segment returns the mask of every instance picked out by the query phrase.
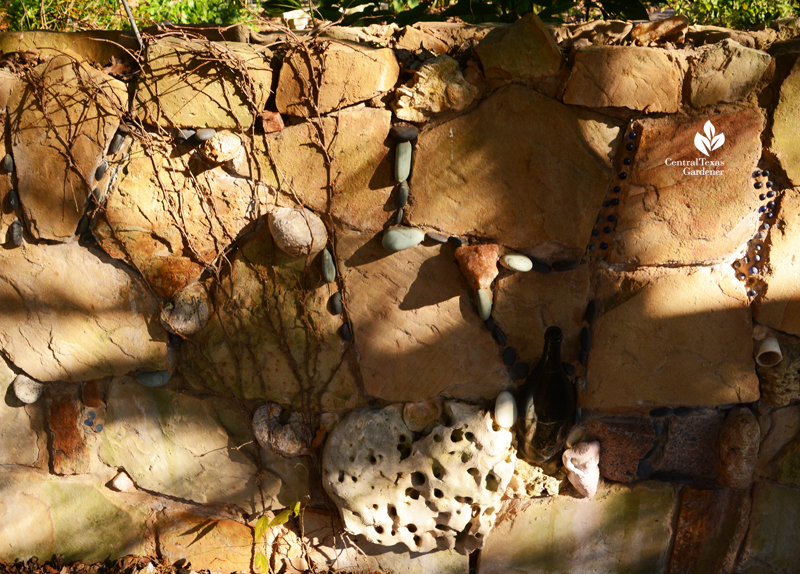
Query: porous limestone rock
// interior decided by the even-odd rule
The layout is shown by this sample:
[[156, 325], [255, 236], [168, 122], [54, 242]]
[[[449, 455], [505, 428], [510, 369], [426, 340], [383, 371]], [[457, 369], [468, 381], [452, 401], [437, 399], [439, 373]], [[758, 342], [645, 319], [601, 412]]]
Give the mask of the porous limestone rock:
[[515, 462], [515, 469], [504, 497], [523, 498], [533, 498], [547, 496], [558, 496], [560, 489], [561, 481], [558, 477], [545, 474], [542, 468], [532, 464], [518, 457]]
[[25, 81], [19, 83], [11, 95], [8, 104], [9, 118], [14, 127], [14, 136], [11, 140], [20, 202], [28, 231], [37, 239], [66, 241], [73, 237], [84, 210], [86, 199], [94, 184], [94, 175], [105, 151], [119, 124], [119, 116], [128, 110], [126, 85], [82, 62], [82, 57], [68, 50], [33, 68]]
[[600, 444], [594, 441], [580, 443], [564, 451], [562, 455], [562, 461], [567, 472], [567, 477], [570, 482], [581, 495], [587, 498], [592, 498], [597, 492], [599, 478]]
[[492, 283], [499, 272], [497, 265], [500, 254], [500, 246], [496, 244], [489, 245], [461, 246], [456, 249], [455, 256], [468, 284], [474, 289], [489, 289]]
[[270, 64], [271, 52], [263, 47], [234, 42], [211, 42], [203, 40], [186, 40], [174, 37], [167, 37], [148, 43], [133, 106], [145, 123], [167, 127], [249, 129], [255, 117], [265, 106], [272, 80], [272, 70]]
[[471, 104], [478, 94], [479, 89], [465, 80], [457, 61], [446, 55], [441, 55], [423, 64], [414, 74], [413, 78], [403, 86], [397, 88], [392, 108], [399, 119], [414, 122], [424, 122], [435, 114], [447, 111], [461, 111]]
[[283, 207], [270, 212], [268, 218], [270, 231], [277, 246], [285, 252], [296, 257], [313, 255], [324, 249], [328, 239], [327, 231], [323, 222], [314, 212], [304, 208], [295, 208]]
[[603, 46], [582, 48], [575, 51], [574, 62], [562, 97], [565, 103], [590, 107], [622, 107], [654, 113], [661, 112], [672, 113], [677, 112], [681, 96], [682, 75], [678, 63], [669, 52], [651, 48]]
[[494, 431], [491, 415], [474, 406], [449, 400], [444, 407], [447, 421], [436, 426], [426, 435], [414, 441], [412, 432], [403, 422], [401, 406], [393, 405], [380, 410], [358, 410], [351, 413], [336, 426], [328, 439], [323, 452], [322, 484], [339, 507], [347, 530], [377, 544], [390, 547], [400, 542], [413, 552], [426, 552], [437, 549], [454, 549], [464, 554], [480, 548], [495, 522], [503, 494], [514, 471], [515, 452], [511, 447], [512, 434], [504, 429]]
[[258, 442], [264, 449], [271, 450], [278, 454], [288, 457], [294, 457], [308, 454], [313, 434], [309, 425], [297, 412], [291, 413], [286, 421], [282, 421], [283, 408], [275, 403], [267, 403], [256, 410], [253, 419], [253, 432]]
[[734, 489], [745, 489], [752, 483], [757, 462], [761, 436], [759, 424], [754, 414], [748, 408], [740, 407], [730, 411], [725, 420], [719, 436], [720, 480], [727, 486]]
[[767, 53], [745, 47], [729, 38], [706, 49], [699, 49], [691, 59], [690, 69], [689, 98], [692, 107], [699, 108], [721, 102], [733, 102], [741, 100], [748, 96], [770, 64], [771, 58]]
[[275, 95], [275, 101], [278, 111], [283, 114], [308, 117], [316, 113], [306, 98], [312, 98], [318, 112], [322, 114], [366, 100], [392, 89], [397, 81], [400, 69], [392, 50], [388, 48], [374, 48], [348, 42], [328, 42], [324, 47], [310, 46], [290, 51], [284, 58]]
[[233, 133], [226, 131], [217, 131], [211, 138], [206, 140], [200, 148], [202, 155], [207, 159], [215, 163], [225, 163], [237, 157], [242, 151], [243, 146], [240, 137]]
[[770, 150], [778, 159], [790, 182], [796, 186], [800, 185], [800, 146], [798, 146], [798, 133], [800, 133], [800, 60], [797, 60], [790, 72], [781, 85], [778, 102], [773, 114], [772, 137], [770, 143]]
[[7, 311], [0, 316], [0, 348], [9, 361], [38, 381], [81, 381], [101, 378], [108, 375], [125, 373], [138, 368], [158, 370], [169, 368], [167, 334], [157, 323], [158, 309], [157, 302], [145, 289], [130, 269], [116, 265], [103, 255], [74, 243], [60, 245], [28, 244], [22, 249], [0, 249], [0, 300], [5, 301]]
[[186, 287], [177, 293], [171, 300], [163, 305], [160, 317], [162, 325], [171, 332], [185, 336], [192, 336], [203, 328], [207, 323], [213, 310], [212, 304], [208, 295], [207, 289], [202, 283], [196, 283]]

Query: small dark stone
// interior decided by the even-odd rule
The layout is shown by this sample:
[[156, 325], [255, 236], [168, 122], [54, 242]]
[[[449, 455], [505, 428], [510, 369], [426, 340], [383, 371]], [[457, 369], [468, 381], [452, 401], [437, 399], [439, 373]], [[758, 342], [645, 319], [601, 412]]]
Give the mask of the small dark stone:
[[395, 205], [397, 209], [401, 209], [407, 204], [409, 196], [409, 186], [406, 180], [398, 185], [395, 196]]
[[619, 199], [617, 198], [613, 198], [610, 203], [611, 203], [612, 206], [615, 206], [619, 204]]
[[603, 232], [607, 234], [610, 233], [611, 233], [612, 230], [610, 226], [606, 226], [603, 228]]
[[766, 195], [764, 194], [760, 194], [759, 196], [759, 200], [763, 200], [762, 201], [766, 199]]
[[754, 246], [754, 250], [757, 251], [761, 251], [763, 247], [761, 244], [757, 244], [755, 245]]
[[519, 362], [514, 364], [509, 371], [511, 378], [515, 380], [522, 380], [526, 378], [530, 370], [529, 364], [524, 362]]
[[416, 139], [418, 136], [419, 131], [416, 127], [405, 125], [394, 125], [390, 130], [390, 136], [399, 142], [410, 142]]
[[580, 350], [578, 353], [578, 361], [579, 361], [581, 365], [586, 366], [588, 363], [588, 354], [585, 350]]
[[733, 267], [737, 269], [741, 266], [741, 262], [737, 260], [733, 262]]
[[544, 262], [538, 260], [534, 258], [530, 258], [533, 264], [533, 270], [537, 272], [542, 274], [546, 274], [551, 272], [551, 266]]
[[637, 138], [637, 134], [634, 130], [627, 135], [627, 138], [632, 140]]
[[12, 242], [18, 247], [22, 245], [23, 241], [23, 230], [21, 222], [17, 219], [11, 224], [10, 229], [10, 234]]
[[503, 361], [506, 366], [510, 366], [514, 364], [517, 359], [517, 355], [516, 350], [512, 347], [506, 347], [503, 352], [502, 357]]
[[496, 324], [492, 334], [497, 343], [504, 348], [507, 344], [507, 339], [504, 333]]
[[333, 315], [339, 315], [343, 312], [342, 297], [340, 292], [336, 292], [331, 296], [330, 301], [330, 310]]
[[448, 238], [441, 234], [434, 232], [427, 232], [426, 235], [427, 238], [438, 243], [442, 243], [443, 244], [448, 242]]
[[592, 236], [598, 236], [600, 232], [598, 229], [594, 228], [591, 233]]
[[395, 217], [395, 224], [397, 225], [401, 225], [403, 221], [404, 213], [404, 209], [400, 208], [402, 209], [398, 209], [398, 210]]
[[574, 366], [571, 364], [566, 362], [562, 362], [562, 366], [567, 375], [570, 377], [574, 376], [575, 372]]
[[106, 172], [108, 168], [108, 162], [104, 159], [97, 168], [95, 172], [95, 180], [98, 181], [102, 179]]
[[767, 212], [765, 216], [768, 219], [772, 219], [774, 217], [774, 213], [772, 212]]
[[196, 131], [194, 135], [196, 140], [201, 141], [206, 141], [212, 138], [216, 134], [216, 130], [212, 128], [203, 128]]
[[633, 143], [630, 143], [626, 144], [626, 150], [631, 151], [633, 150], [635, 146], [634, 145]]
[[604, 242], [603, 241], [600, 245], [600, 249], [603, 250], [609, 249], [607, 248], [609, 247], [608, 243]]
[[769, 177], [770, 175], [770, 171], [768, 170], [763, 170], [761, 174], [764, 177]]
[[756, 262], [760, 262], [762, 259], [762, 257], [760, 255], [756, 254], [753, 256], [753, 260]]
[[14, 162], [12, 154], [6, 154], [2, 161], [2, 168], [5, 172], [9, 173], [13, 172], [14, 168]]
[[92, 192], [92, 196], [99, 205], [102, 201], [103, 197], [103, 191], [100, 187], [96, 187]]
[[758, 239], [762, 239], [762, 240], [766, 238], [766, 233], [762, 232], [759, 232], [757, 235]]
[[760, 213], [764, 213], [766, 211], [766, 207], [765, 206], [761, 206], [758, 208], [758, 212]]
[[594, 298], [588, 304], [585, 312], [584, 319], [587, 323], [592, 324], [596, 319], [598, 315], [598, 310], [599, 310], [597, 302]]
[[768, 223], [763, 223], [761, 227], [761, 229], [766, 230], [770, 229], [770, 224]]
[[8, 206], [10, 210], [14, 211], [19, 208], [19, 195], [15, 189], [10, 189], [7, 195]]
[[756, 178], [761, 176], [761, 171], [757, 170], [754, 173], [753, 171], [752, 177]]
[[448, 242], [456, 247], [460, 247], [466, 243], [466, 240], [463, 239], [455, 236], [451, 236], [448, 238]]
[[616, 186], [611, 190], [615, 193], [620, 193], [621, 189], [621, 187], [620, 186]]
[[96, 432], [102, 432], [103, 428], [104, 428], [102, 424], [97, 424], [95, 428]]
[[182, 341], [182, 337], [176, 333], [168, 332], [168, 342], [171, 347], [176, 348], [180, 347]]
[[746, 275], [742, 273], [738, 273], [740, 274], [737, 274], [737, 278], [742, 281], [743, 281], [746, 279]]
[[754, 266], [752, 266], [751, 268], [750, 266], [749, 272], [752, 274], [757, 274], [759, 270], [758, 267]]
[[89, 419], [93, 420], [96, 418], [96, 414], [94, 411], [90, 411], [87, 416], [88, 416]]
[[630, 165], [632, 162], [631, 158], [624, 158], [623, 160], [623, 164], [626, 165]]
[[665, 428], [665, 423], [661, 420], [657, 420], [653, 422], [653, 427], [655, 434], [656, 437], [660, 436], [663, 432]]
[[654, 440], [650, 450], [645, 454], [644, 459], [646, 460], [650, 460], [655, 453], [659, 445], [659, 441], [655, 440]]
[[627, 172], [620, 172], [618, 176], [620, 180], [624, 180], [626, 179], [628, 175]]
[[764, 185], [760, 182], [755, 182], [754, 184], [754, 188], [757, 189], [761, 189], [763, 186]]
[[340, 332], [342, 340], [346, 342], [350, 342], [352, 338], [352, 334], [349, 325], [346, 323], [344, 323], [341, 328]]
[[587, 248], [590, 251], [594, 251], [596, 249], [596, 245], [594, 244], [589, 244]]
[[496, 328], [496, 325], [491, 317], [488, 317], [484, 322], [485, 325], [489, 331], [493, 333]]
[[747, 296], [750, 297], [754, 297], [758, 294], [757, 293], [755, 290], [751, 289], [747, 291]]
[[771, 190], [767, 192], [766, 197], [771, 198], [775, 196], [775, 191]]
[[572, 270], [578, 267], [579, 261], [561, 260], [553, 262], [552, 266], [552, 270], [559, 272], [563, 272]]
[[680, 417], [684, 417], [688, 416], [692, 413], [694, 409], [691, 407], [686, 406], [682, 406], [674, 409], [674, 415]]
[[767, 181], [766, 183], [766, 187], [768, 188], [772, 188], [774, 184], [772, 181]]
[[610, 201], [606, 200], [602, 203], [603, 208], [604, 207], [609, 207], [610, 205]]
[[772, 209], [775, 207], [775, 202], [773, 201], [769, 201], [768, 203], [767, 201], [766, 207]]
[[79, 236], [83, 234], [88, 228], [89, 224], [89, 218], [87, 214], [84, 214], [80, 219], [77, 226], [76, 230], [75, 235]]
[[185, 143], [192, 139], [196, 134], [195, 130], [189, 129], [183, 129], [178, 131], [177, 138], [180, 143]]
[[616, 216], [612, 214], [607, 217], [607, 220], [610, 222], [615, 222], [616, 220]]
[[652, 409], [649, 414], [652, 417], [657, 418], [669, 416], [673, 413], [673, 409], [670, 407], [658, 407]]
[[596, 223], [599, 223], [603, 221], [603, 217], [602, 215], [598, 215], [596, 221]]
[[641, 479], [646, 479], [650, 477], [653, 473], [653, 469], [652, 465], [649, 461], [645, 460], [641, 460], [638, 465], [637, 472], [637, 476]]
[[86, 419], [84, 422], [85, 425], [88, 426], [92, 426], [94, 425], [94, 421], [91, 419]]
[[109, 147], [108, 154], [114, 154], [118, 152], [124, 142], [124, 135], [118, 132], [114, 136]]
[[592, 331], [588, 326], [584, 326], [581, 331], [580, 336], [580, 342], [582, 350], [587, 352], [591, 351], [592, 341]]

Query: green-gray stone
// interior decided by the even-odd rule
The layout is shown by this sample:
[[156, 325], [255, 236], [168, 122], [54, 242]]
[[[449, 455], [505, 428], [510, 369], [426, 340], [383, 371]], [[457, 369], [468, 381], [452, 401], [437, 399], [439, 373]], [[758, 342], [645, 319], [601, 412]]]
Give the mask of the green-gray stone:
[[384, 248], [391, 252], [396, 252], [404, 250], [414, 246], [422, 242], [425, 236], [424, 231], [414, 228], [394, 226], [387, 229], [383, 236], [382, 243]]
[[165, 386], [169, 381], [170, 377], [170, 373], [164, 370], [160, 371], [151, 371], [137, 370], [135, 374], [137, 381], [146, 387], [155, 388]]
[[7, 173], [13, 172], [14, 168], [14, 162], [12, 154], [6, 154], [2, 161], [2, 169]]
[[487, 289], [479, 289], [476, 293], [476, 299], [478, 314], [481, 320], [486, 321], [491, 316], [492, 310], [492, 299], [491, 292]]
[[405, 182], [410, 174], [412, 158], [412, 144], [409, 142], [399, 142], [396, 147], [395, 174], [396, 181], [399, 183]]
[[331, 254], [328, 249], [324, 249], [322, 253], [322, 270], [323, 276], [328, 283], [332, 283], [336, 277], [336, 267]]
[[533, 266], [531, 259], [524, 255], [515, 253], [513, 254], [506, 254], [500, 258], [500, 263], [505, 267], [511, 270], [521, 272], [527, 272], [531, 270]]

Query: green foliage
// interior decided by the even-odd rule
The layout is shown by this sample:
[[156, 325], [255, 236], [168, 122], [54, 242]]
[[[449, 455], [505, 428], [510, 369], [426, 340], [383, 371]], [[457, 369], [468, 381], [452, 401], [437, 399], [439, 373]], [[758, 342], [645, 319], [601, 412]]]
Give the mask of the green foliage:
[[[283, 510], [271, 519], [267, 516], [261, 516], [256, 523], [254, 534], [254, 541], [257, 543], [264, 537], [268, 529], [277, 526], [285, 524], [290, 518], [293, 513], [297, 518], [300, 514], [301, 504], [298, 500], [292, 507]], [[254, 567], [264, 573], [268, 572], [269, 566], [267, 557], [262, 553], [256, 553], [254, 560]]]
[[667, 4], [679, 14], [685, 14], [693, 23], [708, 25], [714, 25], [740, 29], [749, 29], [761, 24], [769, 24], [773, 19], [791, 16], [797, 13], [797, 3], [790, 0], [675, 0]]

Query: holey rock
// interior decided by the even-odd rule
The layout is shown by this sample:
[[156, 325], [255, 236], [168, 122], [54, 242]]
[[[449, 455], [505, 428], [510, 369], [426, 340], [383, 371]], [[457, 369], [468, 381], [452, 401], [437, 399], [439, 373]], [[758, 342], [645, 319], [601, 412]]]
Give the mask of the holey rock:
[[446, 423], [440, 423], [428, 434], [414, 441], [412, 432], [403, 421], [402, 405], [392, 405], [381, 410], [358, 410], [351, 413], [335, 427], [328, 439], [323, 454], [323, 485], [340, 510], [347, 530], [379, 545], [390, 546], [401, 543], [416, 553], [455, 548], [462, 555], [482, 547], [485, 538], [493, 526], [501, 503], [501, 498], [514, 472], [515, 452], [511, 447], [512, 433], [505, 429], [493, 430], [492, 415], [477, 407], [450, 400], [444, 406]]
[[471, 104], [478, 94], [479, 89], [466, 81], [456, 60], [446, 55], [441, 55], [423, 64], [407, 84], [398, 88], [396, 92], [396, 98], [392, 106], [398, 118], [406, 121], [423, 122], [433, 115], [448, 110], [461, 111]]

